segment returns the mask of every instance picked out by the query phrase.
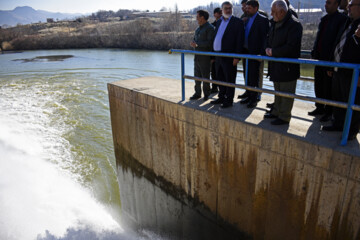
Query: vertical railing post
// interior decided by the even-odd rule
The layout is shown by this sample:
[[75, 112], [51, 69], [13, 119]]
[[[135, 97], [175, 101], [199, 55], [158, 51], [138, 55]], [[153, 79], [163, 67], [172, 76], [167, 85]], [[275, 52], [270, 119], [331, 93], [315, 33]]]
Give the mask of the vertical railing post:
[[186, 54], [182, 53], [181, 54], [181, 80], [182, 96], [182, 101], [186, 100], [185, 99], [185, 81], [184, 77], [185, 73], [185, 59], [184, 55]]
[[354, 105], [355, 97], [357, 89], [358, 80], [359, 76], [359, 68], [355, 68], [353, 72], [353, 76], [352, 80], [351, 87], [349, 94], [348, 104], [345, 121], [342, 136], [341, 145], [344, 146], [347, 144], [347, 140], [350, 128], [351, 121], [353, 112], [352, 107]]
[[246, 58], [246, 65], [244, 70], [245, 72], [245, 85], [248, 86], [248, 63], [249, 61], [248, 60], [250, 59]]

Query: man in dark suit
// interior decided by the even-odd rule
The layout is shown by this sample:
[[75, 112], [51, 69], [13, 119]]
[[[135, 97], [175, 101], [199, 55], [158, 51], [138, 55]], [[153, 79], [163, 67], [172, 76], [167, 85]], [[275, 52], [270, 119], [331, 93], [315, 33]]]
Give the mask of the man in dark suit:
[[[245, 29], [244, 54], [265, 55], [265, 51], [267, 35], [269, 30], [269, 20], [258, 12], [259, 8], [259, 2], [255, 0], [250, 0], [246, 2], [246, 15], [249, 17], [245, 24]], [[259, 87], [260, 69], [261, 62], [257, 60], [249, 60], [248, 73], [248, 86]], [[239, 102], [243, 104], [247, 104], [247, 108], [253, 108], [257, 105], [258, 93], [252, 91], [248, 91], [248, 96]]]
[[[232, 53], [242, 53], [243, 46], [244, 40], [244, 26], [243, 21], [236, 17], [232, 15], [233, 7], [231, 3], [226, 1], [221, 5], [223, 15], [217, 24], [215, 32], [215, 37], [214, 41], [213, 48], [215, 52]], [[216, 57], [216, 71], [218, 80], [228, 83], [235, 83], [236, 79], [237, 71], [238, 58], [220, 57]], [[220, 91], [218, 95], [218, 99], [211, 102], [213, 104], [222, 104], [221, 107], [226, 108], [233, 106], [233, 101], [235, 90], [233, 87], [220, 86]]]
[[[360, 64], [360, 0], [352, 0], [348, 6], [348, 12], [349, 18], [338, 35], [336, 47], [334, 53], [335, 62], [343, 62]], [[335, 68], [333, 73], [332, 86], [333, 99], [337, 101], [348, 102], [350, 89], [353, 76], [353, 70], [340, 68]], [[342, 131], [346, 114], [346, 109], [340, 108], [333, 108], [334, 122], [329, 126], [323, 126], [322, 130], [327, 131]], [[359, 132], [360, 124], [360, 112], [354, 110], [352, 117], [348, 139], [349, 140], [354, 140]], [[360, 85], [358, 84], [355, 100], [355, 104], [360, 105]]]
[[[332, 61], [334, 53], [336, 37], [337, 37], [338, 33], [343, 27], [347, 18], [344, 14], [341, 14], [338, 10], [339, 5], [341, 0], [326, 0], [325, 5], [325, 9], [328, 14], [321, 18], [316, 38], [312, 52], [312, 58], [325, 61]], [[328, 75], [329, 67], [316, 66], [314, 71], [315, 83], [315, 94], [317, 98], [329, 99], [330, 100], [332, 99], [331, 92], [332, 81], [332, 77]], [[320, 115], [324, 114], [320, 119], [321, 123], [330, 120], [332, 115], [332, 107], [327, 105], [316, 103], [316, 109], [307, 113], [312, 116]]]
[[[297, 18], [291, 14], [285, 1], [281, 0], [277, 0], [272, 3], [271, 14], [273, 17], [271, 28], [268, 37], [268, 48], [266, 48], [266, 54], [271, 57], [294, 58], [299, 58], [301, 50], [302, 26]], [[299, 64], [276, 62], [269, 62], [269, 70], [270, 80], [274, 82], [275, 91], [293, 93], [295, 93], [297, 80], [300, 76], [300, 68]], [[291, 117], [291, 112], [293, 105], [294, 99], [279, 96], [275, 96], [275, 101], [274, 106], [270, 113], [265, 113], [264, 118], [271, 118], [275, 119], [270, 124], [277, 125], [289, 124]]]
[[[214, 9], [213, 15], [215, 19], [214, 23], [213, 21], [212, 24], [215, 28], [218, 21], [222, 16], [222, 12], [221, 8], [218, 7]], [[211, 66], [211, 79], [216, 80], [217, 80], [216, 75], [216, 70], [215, 61], [212, 61]], [[213, 83], [212, 85], [211, 92], [212, 93], [218, 93], [219, 89], [219, 86]]]

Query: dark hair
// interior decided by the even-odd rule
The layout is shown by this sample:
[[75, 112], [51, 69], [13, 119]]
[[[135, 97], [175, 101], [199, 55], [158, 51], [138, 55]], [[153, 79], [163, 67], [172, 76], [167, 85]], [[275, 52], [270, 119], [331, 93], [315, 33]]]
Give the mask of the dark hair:
[[218, 8], [215, 8], [213, 12], [214, 14], [217, 13], [221, 13], [222, 12], [221, 8], [217, 7]]
[[337, 5], [340, 5], [341, 1], [342, 0], [337, 0], [335, 1], [339, 4]]
[[209, 13], [207, 11], [203, 10], [198, 10], [197, 12], [201, 18], [202, 15], [206, 21], [207, 20], [209, 19]]
[[224, 5], [231, 5], [229, 6], [233, 7], [232, 3], [228, 1], [226, 1], [221, 4], [221, 8], [223, 8]]
[[241, 3], [242, 4], [246, 3], [248, 0], [242, 0]]
[[256, 0], [250, 0], [246, 2], [246, 5], [249, 5], [255, 8], [255, 7], [259, 8], [259, 2]]

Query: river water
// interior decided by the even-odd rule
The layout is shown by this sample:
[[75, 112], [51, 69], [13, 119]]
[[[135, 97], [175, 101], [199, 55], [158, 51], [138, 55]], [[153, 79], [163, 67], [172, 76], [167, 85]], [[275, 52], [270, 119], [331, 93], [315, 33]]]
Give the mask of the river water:
[[[29, 51], [17, 53], [0, 54], [0, 218], [0, 239], [160, 239], [157, 235], [146, 230], [134, 232], [124, 228], [120, 222], [121, 202], [115, 164], [110, 121], [107, 90], [107, 83], [125, 79], [147, 76], [158, 76], [180, 79], [180, 56], [176, 54], [170, 55], [166, 52], [152, 51], [100, 49], [86, 50], [63, 50]], [[312, 95], [312, 83], [300, 82], [298, 86], [298, 93]], [[193, 56], [186, 56], [186, 74], [193, 75]], [[63, 55], [63, 58], [47, 58], [55, 55]], [[271, 87], [271, 83], [264, 81], [266, 87]]]

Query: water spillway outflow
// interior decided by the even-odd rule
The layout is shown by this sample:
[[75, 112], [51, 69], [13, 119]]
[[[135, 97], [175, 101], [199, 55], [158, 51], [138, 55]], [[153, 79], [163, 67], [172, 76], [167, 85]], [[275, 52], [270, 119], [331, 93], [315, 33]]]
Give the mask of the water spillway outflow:
[[[41, 156], [44, 152], [40, 143], [27, 133], [25, 134], [13, 131], [6, 131], [3, 126], [10, 127], [1, 123], [0, 152], [1, 159], [0, 164], [0, 193], [0, 237], [3, 239], [29, 239], [42, 238], [48, 236], [60, 237], [66, 235], [71, 238], [71, 231], [75, 231], [79, 234], [88, 234], [92, 232], [99, 235], [116, 235], [124, 231], [121, 227], [98, 201], [84, 188], [65, 172], [58, 169], [48, 162]], [[12, 143], [7, 140], [11, 139]]]
[[[45, 239], [92, 235], [99, 239], [109, 236], [120, 236], [124, 230], [109, 212], [106, 206], [96, 199], [90, 188], [86, 188], [81, 182], [85, 182], [85, 175], [80, 172], [80, 166], [77, 162], [80, 158], [70, 149], [75, 146], [65, 138], [69, 127], [63, 122], [70, 121], [66, 113], [70, 109], [58, 101], [61, 99], [53, 99], [45, 89], [39, 89], [44, 86], [43, 79], [37, 77], [31, 81], [26, 81], [19, 77], [18, 79], [2, 80], [0, 91], [1, 100], [0, 105], [1, 110], [0, 117], [0, 231], [0, 239]], [[57, 116], [56, 111], [63, 112]]]

